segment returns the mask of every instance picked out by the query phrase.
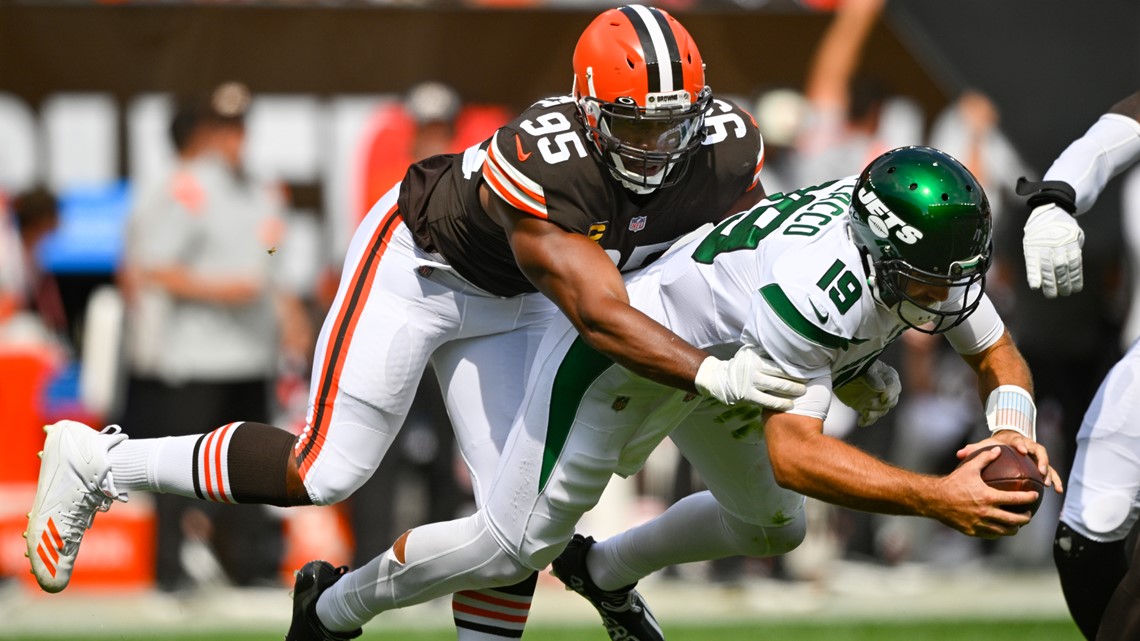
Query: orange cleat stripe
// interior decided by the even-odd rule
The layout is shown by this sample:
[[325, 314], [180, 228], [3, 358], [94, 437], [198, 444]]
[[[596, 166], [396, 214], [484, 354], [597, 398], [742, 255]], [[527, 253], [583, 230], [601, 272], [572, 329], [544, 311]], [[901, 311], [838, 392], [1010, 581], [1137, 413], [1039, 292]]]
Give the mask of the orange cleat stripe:
[[45, 565], [53, 578], [56, 576], [56, 568], [54, 564], [49, 560], [45, 554], [44, 549], [42, 545], [37, 546], [37, 551], [38, 555]]
[[52, 542], [54, 543], [54, 547], [62, 550], [64, 546], [63, 540], [56, 527], [52, 518], [49, 518], [47, 523], [48, 527], [48, 532], [50, 532], [52, 537]]
[[46, 531], [41, 535], [42, 543], [39, 547], [45, 548], [51, 556], [53, 561], [58, 562], [58, 551], [56, 547], [54, 547], [49, 539]]

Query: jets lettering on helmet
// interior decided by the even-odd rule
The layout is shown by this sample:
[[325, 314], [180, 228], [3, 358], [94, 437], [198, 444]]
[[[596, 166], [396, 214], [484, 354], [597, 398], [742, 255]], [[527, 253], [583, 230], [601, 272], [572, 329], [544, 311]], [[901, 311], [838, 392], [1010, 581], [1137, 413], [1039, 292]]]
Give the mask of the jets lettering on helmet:
[[864, 186], [859, 193], [859, 199], [871, 215], [867, 221], [868, 226], [877, 237], [887, 238], [891, 229], [896, 228], [895, 235], [898, 240], [908, 244], [913, 244], [923, 237], [922, 231], [908, 225], [884, 204], [880, 200], [871, 190]]

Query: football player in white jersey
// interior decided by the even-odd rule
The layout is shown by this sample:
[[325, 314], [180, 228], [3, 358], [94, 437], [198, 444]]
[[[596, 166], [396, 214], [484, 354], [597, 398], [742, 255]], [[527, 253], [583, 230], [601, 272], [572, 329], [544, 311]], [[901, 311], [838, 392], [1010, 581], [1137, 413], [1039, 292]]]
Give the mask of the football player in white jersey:
[[[1102, 382], [1085, 416], [1077, 436], [1076, 453], [1054, 542], [1054, 558], [1068, 607], [1083, 635], [1091, 641], [1131, 641], [1140, 638], [1140, 555], [1125, 549], [1125, 540], [1140, 516], [1140, 426], [1135, 417], [1140, 395], [1140, 341], [1131, 346]], [[1089, 211], [1109, 180], [1140, 160], [1140, 91], [1118, 102], [1058, 156], [1039, 183], [1019, 182], [1018, 192], [1027, 195], [1031, 214], [1024, 228], [1023, 246], [1029, 285], [1050, 298], [1078, 293], [1083, 289], [1082, 252], [1084, 233], [1074, 217]]]
[[[435, 156], [413, 164], [401, 182], [379, 200], [357, 229], [348, 251], [340, 286], [317, 342], [306, 425], [300, 435], [266, 424], [235, 422], [199, 435], [165, 439], [130, 439], [111, 428], [102, 434], [71, 420], [49, 425], [37, 491], [25, 537], [33, 573], [43, 590], [55, 593], [67, 587], [83, 534], [97, 511], [133, 491], [166, 492], [217, 502], [328, 505], [345, 499], [374, 472], [399, 430], [429, 359], [438, 375], [478, 503], [485, 496], [526, 386], [529, 365], [550, 318], [561, 308], [593, 347], [652, 380], [729, 402], [759, 403], [779, 410], [803, 389], [748, 352], [723, 360], [689, 344], [629, 304], [621, 273], [651, 263], [682, 235], [759, 201], [763, 145], [753, 118], [729, 101], [714, 97], [705, 80], [705, 63], [687, 30], [669, 14], [653, 7], [630, 5], [602, 12], [581, 34], [573, 56], [573, 94], [538, 101], [491, 138], [460, 153]], [[517, 637], [529, 608], [535, 577], [490, 595], [459, 595], [453, 613], [463, 641]], [[325, 573], [299, 576], [297, 608], [311, 607], [310, 595], [337, 578]], [[314, 615], [311, 629], [292, 630], [289, 639], [329, 638]]]
[[[320, 595], [317, 609], [330, 629], [354, 630], [381, 612], [474, 587], [511, 583], [552, 562], [555, 574], [599, 609], [612, 640], [665, 638], [634, 586], [640, 577], [669, 564], [736, 555], [769, 556], [797, 547], [805, 534], [804, 494], [857, 509], [932, 517], [969, 535], [990, 537], [1013, 535], [1031, 515], [1002, 508], [1034, 502], [1037, 492], [1003, 492], [985, 485], [979, 471], [998, 454], [990, 449], [945, 478], [897, 469], [821, 432], [833, 389], [858, 410], [881, 413], [890, 394], [868, 386], [866, 372], [882, 373], [877, 357], [907, 329], [944, 334], [976, 371], [993, 437], [962, 449], [960, 456], [990, 444], [1007, 443], [1034, 457], [1050, 485], [1060, 486], [1043, 447], [1034, 441], [1035, 417], [1029, 372], [982, 287], [992, 251], [990, 209], [984, 192], [968, 171], [950, 156], [929, 148], [902, 148], [878, 157], [861, 175], [774, 197], [679, 241], [661, 260], [626, 280], [633, 305], [689, 342], [715, 354], [755, 353], [778, 364], [785, 372], [807, 382], [807, 390], [786, 413], [764, 413], [759, 407], [731, 406], [646, 379], [590, 347], [568, 319], [557, 316], [540, 345], [525, 398], [486, 503], [471, 517], [414, 528], [375, 561], [343, 576]], [[671, 437], [711, 489], [684, 499], [648, 524], [600, 544], [573, 535], [580, 516], [596, 504], [612, 474], [632, 475], [666, 435]]]

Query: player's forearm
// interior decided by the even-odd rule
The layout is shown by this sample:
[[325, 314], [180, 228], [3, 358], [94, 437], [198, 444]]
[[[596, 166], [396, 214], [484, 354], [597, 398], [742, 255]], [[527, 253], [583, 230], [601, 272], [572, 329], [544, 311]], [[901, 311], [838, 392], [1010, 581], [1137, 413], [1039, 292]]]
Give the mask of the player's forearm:
[[694, 380], [701, 363], [710, 354], [689, 344], [672, 332], [626, 302], [617, 300], [595, 302], [591, 307], [570, 316], [584, 341], [596, 350], [637, 374], [654, 381], [690, 392], [695, 392]]
[[183, 267], [167, 267], [148, 270], [145, 278], [166, 290], [170, 295], [183, 299], [222, 305], [239, 305], [251, 302], [262, 293], [262, 285], [255, 280], [229, 277], [208, 278], [196, 275]]
[[1052, 164], [1044, 176], [1045, 181], [1063, 181], [1075, 190], [1075, 214], [1081, 214], [1091, 208], [1110, 179], [1140, 160], [1140, 123], [1132, 116], [1113, 112], [1102, 116], [1090, 127], [1082, 137], [1072, 142]]
[[687, 391], [697, 391], [694, 383], [698, 369], [708, 354], [688, 344], [671, 331], [631, 306], [622, 276], [604, 250], [586, 236], [564, 232], [550, 223], [503, 213], [503, 221], [514, 224], [511, 234], [512, 247], [521, 270], [536, 287], [562, 310], [588, 345], [634, 372], [657, 382]]
[[846, 85], [858, 64], [864, 44], [882, 9], [883, 0], [848, 0], [841, 4], [824, 34], [814, 56], [808, 79], [806, 92], [809, 99], [818, 100], [834, 99], [848, 90]]
[[[777, 414], [768, 419], [765, 428], [772, 467], [777, 483], [783, 487], [826, 502], [857, 510], [886, 514], [926, 516], [934, 500], [937, 479], [892, 466], [850, 445], [821, 433], [822, 427], [818, 420], [789, 414]], [[804, 426], [810, 420], [817, 423], [816, 427]]]
[[1003, 385], [1011, 385], [1019, 387], [1032, 394], [1033, 388], [1031, 373], [1027, 364], [1014, 343], [1007, 330], [996, 343], [979, 354], [973, 355], [964, 355], [963, 359], [973, 368], [977, 376], [979, 397], [984, 405], [992, 391]]

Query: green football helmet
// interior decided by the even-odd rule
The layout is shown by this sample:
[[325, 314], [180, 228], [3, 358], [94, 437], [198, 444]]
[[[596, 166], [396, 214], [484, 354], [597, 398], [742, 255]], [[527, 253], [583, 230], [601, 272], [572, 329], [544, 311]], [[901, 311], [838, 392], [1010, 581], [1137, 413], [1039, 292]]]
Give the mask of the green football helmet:
[[[942, 333], [963, 322], [979, 306], [993, 249], [991, 209], [980, 183], [962, 164], [946, 153], [927, 147], [902, 147], [885, 153], [873, 160], [857, 178], [851, 205], [851, 237], [861, 249], [871, 289], [877, 301], [895, 311], [905, 324], [927, 333]], [[946, 300], [931, 300], [931, 291], [940, 292]]]

